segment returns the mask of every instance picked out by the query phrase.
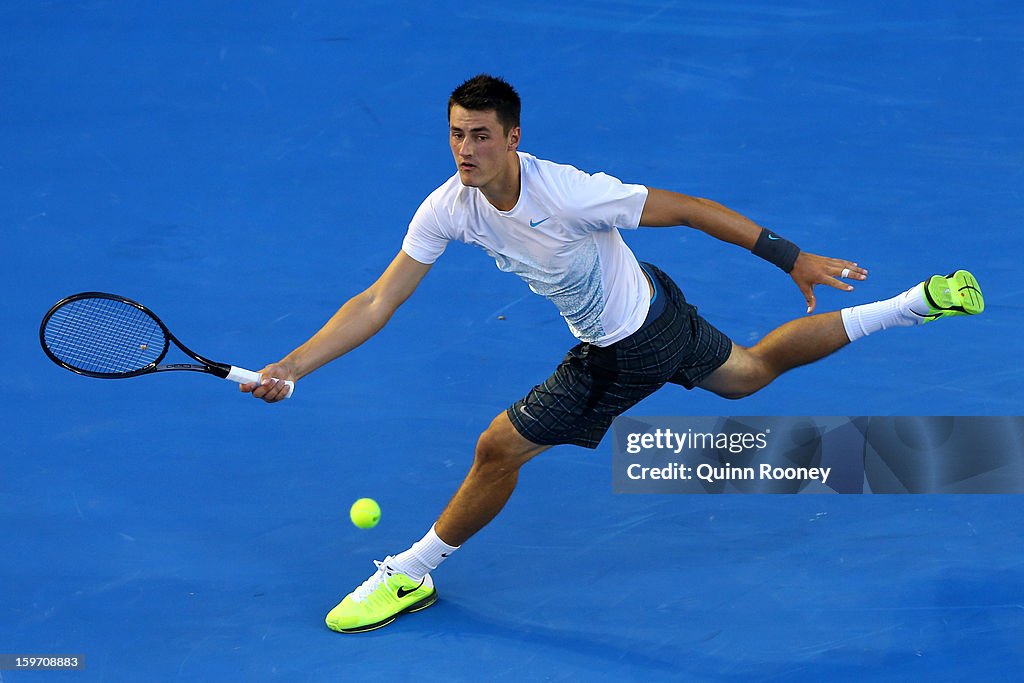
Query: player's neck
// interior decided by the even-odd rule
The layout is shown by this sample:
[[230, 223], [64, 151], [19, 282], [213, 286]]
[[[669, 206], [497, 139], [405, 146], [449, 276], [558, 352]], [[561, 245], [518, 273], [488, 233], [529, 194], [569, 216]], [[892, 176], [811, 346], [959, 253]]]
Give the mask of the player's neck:
[[504, 173], [497, 176], [488, 184], [479, 188], [482, 193], [489, 203], [500, 211], [510, 211], [518, 202], [521, 190], [521, 170], [517, 153], [512, 153], [509, 158], [509, 162]]

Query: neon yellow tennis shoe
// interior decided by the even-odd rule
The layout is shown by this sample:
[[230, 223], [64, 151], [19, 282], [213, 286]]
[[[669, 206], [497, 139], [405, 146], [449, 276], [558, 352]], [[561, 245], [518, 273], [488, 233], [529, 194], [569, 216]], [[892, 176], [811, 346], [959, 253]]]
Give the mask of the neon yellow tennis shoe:
[[429, 573], [418, 582], [403, 574], [397, 572], [388, 565], [394, 558], [390, 556], [381, 561], [373, 561], [378, 569], [369, 579], [348, 595], [328, 613], [325, 620], [328, 627], [341, 633], [357, 633], [369, 631], [388, 625], [401, 614], [414, 612], [427, 608], [437, 600], [437, 593]]
[[945, 317], [982, 314], [985, 306], [981, 288], [975, 277], [967, 270], [958, 270], [947, 276], [934, 275], [924, 283], [924, 295], [930, 311], [926, 314], [919, 314], [928, 322]]

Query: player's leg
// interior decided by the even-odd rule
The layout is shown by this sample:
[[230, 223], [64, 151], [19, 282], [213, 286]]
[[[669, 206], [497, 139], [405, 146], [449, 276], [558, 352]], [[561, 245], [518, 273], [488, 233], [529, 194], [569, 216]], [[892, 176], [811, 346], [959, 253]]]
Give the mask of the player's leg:
[[438, 536], [452, 546], [460, 546], [495, 517], [503, 508], [516, 486], [519, 470], [527, 461], [550, 447], [536, 444], [523, 437], [513, 425], [505, 412], [496, 416], [486, 431], [479, 437], [470, 471], [434, 525]]
[[496, 418], [478, 440], [471, 469], [435, 525], [409, 549], [378, 563], [378, 572], [331, 611], [326, 621], [333, 630], [356, 632], [386, 625], [401, 613], [427, 607], [436, 597], [430, 572], [499, 513], [515, 489], [520, 467], [553, 444], [572, 444], [595, 449], [615, 417], [663, 385], [675, 370], [674, 353], [664, 349], [689, 333], [688, 317], [672, 315], [659, 317], [623, 342], [602, 349], [585, 343], [572, 348], [550, 377]]
[[516, 485], [519, 469], [533, 457], [547, 449], [524, 438], [512, 424], [505, 412], [494, 419], [486, 431], [479, 437], [470, 471], [438, 520], [423, 539], [414, 543], [410, 549], [376, 563], [378, 569], [368, 580], [342, 600], [326, 617], [326, 623], [333, 630], [349, 633], [365, 632], [387, 625], [399, 615], [424, 609], [436, 601], [436, 591], [429, 573], [462, 544], [494, 518], [509, 499]]
[[745, 348], [734, 344], [729, 359], [697, 385], [727, 398], [742, 398], [762, 388], [788, 370], [824, 358], [849, 343], [875, 332], [893, 328], [914, 326], [945, 317], [980, 314], [984, 309], [984, 301], [980, 286], [972, 274], [963, 269], [946, 276], [936, 275], [898, 295], [889, 299], [844, 309], [840, 311], [793, 320], [774, 330], [753, 347]]
[[740, 398], [751, 394], [765, 386], [787, 370], [819, 360], [849, 343], [840, 312], [833, 312], [793, 320], [774, 330], [752, 347], [746, 348], [733, 343], [732, 351], [727, 361], [697, 385], [701, 388], [706, 389], [726, 398]]

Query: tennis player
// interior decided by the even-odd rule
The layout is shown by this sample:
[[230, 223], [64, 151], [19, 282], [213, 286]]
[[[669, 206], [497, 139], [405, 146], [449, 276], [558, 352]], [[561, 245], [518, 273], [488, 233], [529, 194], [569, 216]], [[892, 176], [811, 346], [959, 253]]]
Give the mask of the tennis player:
[[[316, 334], [281, 360], [262, 369], [263, 376], [297, 380], [357, 347], [379, 331], [416, 288], [452, 239], [480, 246], [502, 269], [520, 276], [534, 292], [553, 302], [578, 341], [552, 375], [496, 417], [479, 437], [471, 469], [443, 512], [423, 538], [404, 551], [376, 562], [376, 572], [332, 609], [325, 619], [331, 629], [349, 634], [389, 625], [398, 615], [424, 609], [437, 599], [431, 572], [498, 514], [513, 492], [521, 466], [557, 443], [596, 448], [614, 418], [667, 383], [704, 389], [733, 400], [752, 394], [790, 369], [819, 360], [855, 340], [884, 329], [918, 325], [944, 317], [979, 314], [985, 306], [977, 280], [966, 270], [931, 278], [890, 299], [813, 316], [816, 284], [849, 291], [869, 273], [855, 262], [812, 254], [735, 212], [712, 201], [620, 181], [604, 173], [590, 174], [520, 152], [520, 99], [512, 86], [499, 78], [481, 74], [456, 87], [448, 102], [449, 140], [457, 172], [426, 198], [414, 215], [397, 256], [374, 284], [348, 300]], [[619, 232], [641, 226], [687, 226], [750, 251], [787, 272], [806, 299], [808, 316], [788, 322], [751, 347], [741, 347], [699, 315], [670, 277], [652, 264], [638, 262]], [[282, 381], [240, 386], [267, 403], [286, 397]]]

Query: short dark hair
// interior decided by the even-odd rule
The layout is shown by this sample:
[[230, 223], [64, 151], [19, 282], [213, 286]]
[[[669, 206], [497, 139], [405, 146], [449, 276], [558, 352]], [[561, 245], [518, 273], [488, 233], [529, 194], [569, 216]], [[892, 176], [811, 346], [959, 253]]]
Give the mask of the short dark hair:
[[498, 120], [502, 125], [506, 134], [513, 128], [520, 126], [520, 117], [521, 103], [520, 98], [514, 87], [503, 79], [486, 74], [479, 74], [469, 79], [457, 87], [451, 94], [448, 104], [449, 119], [453, 105], [458, 105], [468, 110], [477, 111], [495, 111]]

